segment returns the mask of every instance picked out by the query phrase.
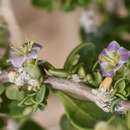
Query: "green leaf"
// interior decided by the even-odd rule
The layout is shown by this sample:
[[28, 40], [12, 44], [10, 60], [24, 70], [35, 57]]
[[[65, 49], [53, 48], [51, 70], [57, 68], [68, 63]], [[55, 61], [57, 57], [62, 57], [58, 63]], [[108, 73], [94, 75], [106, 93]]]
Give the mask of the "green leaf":
[[64, 68], [65, 70], [70, 72], [73, 68], [73, 66], [72, 62], [75, 57], [77, 54], [81, 56], [80, 57], [79, 62], [83, 63], [86, 69], [87, 70], [91, 70], [94, 63], [95, 63], [97, 56], [96, 49], [94, 45], [95, 44], [89, 43], [85, 44], [81, 44], [74, 49], [72, 51], [69, 55], [64, 65]]
[[95, 86], [99, 86], [102, 80], [102, 77], [100, 73], [98, 72], [94, 72], [93, 76], [94, 75], [95, 82]]
[[86, 74], [86, 73], [84, 68], [81, 64], [78, 70], [78, 74], [80, 78], [85, 78]]
[[127, 126], [129, 130], [130, 128], [130, 111], [129, 109], [127, 116]]
[[117, 115], [113, 115], [108, 122], [110, 126], [111, 126], [115, 129], [113, 130], [128, 130], [126, 119], [126, 117], [125, 116]]
[[[33, 111], [34, 113], [37, 108], [35, 110], [34, 106], [28, 106], [27, 108], [26, 106], [22, 114], [25, 116], [27, 116], [33, 113]], [[37, 107], [37, 106], [36, 105], [36, 107]]]
[[85, 45], [84, 47], [80, 49], [80, 62], [83, 62], [85, 65], [87, 70], [91, 71], [93, 66], [93, 65], [97, 60], [98, 55], [97, 50], [94, 44], [92, 43], [86, 43], [86, 47]]
[[37, 64], [34, 64], [27, 62], [24, 66], [25, 71], [33, 78], [36, 79], [40, 79], [41, 75], [41, 73], [40, 69]]
[[32, 4], [37, 7], [44, 9], [48, 9], [46, 10], [51, 11], [53, 7], [53, 0], [32, 0]]
[[95, 87], [99, 87], [100, 84], [102, 80], [102, 77], [100, 73], [98, 72], [91, 72], [91, 74], [87, 74], [85, 78], [85, 81], [89, 84]]
[[119, 116], [114, 116], [116, 115], [112, 116], [108, 122], [106, 122], [102, 121], [96, 124], [95, 129], [96, 130], [128, 130], [128, 129], [126, 125], [125, 119], [124, 119]]
[[61, 1], [53, 0], [32, 0], [32, 4], [37, 7], [48, 10], [48, 11], [52, 11], [52, 9], [56, 8], [54, 6], [60, 5], [60, 9], [64, 11], [71, 11], [75, 9], [77, 8], [75, 7], [86, 7], [87, 5], [88, 4], [92, 1], [90, 0], [59, 0]]
[[46, 130], [38, 124], [32, 120], [30, 120], [32, 119], [28, 120], [21, 126], [19, 130]]
[[71, 63], [73, 66], [77, 65], [80, 59], [80, 55], [78, 54], [74, 56], [71, 62], [73, 63]]
[[[66, 60], [64, 65], [64, 69], [67, 71], [70, 70], [71, 66], [73, 66], [73, 62], [75, 59], [76, 55], [80, 55], [78, 53], [80, 52], [81, 48], [83, 48], [87, 45], [85, 44], [81, 44], [79, 45], [71, 51]], [[79, 59], [78, 58], [78, 60], [79, 60]]]
[[77, 4], [81, 6], [83, 6], [87, 5], [90, 1], [91, 0], [77, 0]]
[[91, 0], [61, 0], [60, 4], [61, 2], [61, 9], [65, 11], [71, 11], [77, 8], [78, 7], [86, 7], [89, 2], [91, 2]]
[[23, 91], [19, 91], [18, 87], [16, 86], [10, 85], [12, 86], [9, 86], [6, 90], [6, 95], [8, 99], [15, 100], [21, 100], [24, 96], [24, 92]]
[[62, 69], [50, 69], [48, 72], [49, 74], [54, 76], [59, 77], [65, 78], [69, 76], [69, 73], [66, 72]]
[[123, 79], [119, 79], [115, 84], [114, 88], [116, 88], [121, 92], [125, 89], [126, 83], [125, 85], [125, 80]]
[[9, 99], [16, 100], [17, 100], [17, 95], [18, 97], [19, 92], [18, 88], [15, 86], [9, 86], [6, 90], [6, 95]]
[[36, 96], [36, 101], [38, 104], [43, 102], [44, 99], [46, 95], [46, 86], [44, 85], [42, 85], [39, 91]]
[[10, 36], [9, 32], [8, 27], [5, 22], [4, 19], [0, 19], [2, 20], [0, 23], [0, 49], [3, 49], [4, 52], [3, 53], [1, 57], [0, 55], [0, 69], [7, 69], [8, 66], [9, 68], [9, 63], [8, 65], [7, 61], [9, 54], [9, 40], [10, 42], [9, 38], [10, 40]]
[[4, 118], [0, 117], [0, 130], [2, 130], [6, 125]]
[[[9, 103], [8, 108], [9, 108], [9, 112], [8, 112], [11, 117], [15, 119], [22, 119], [24, 115], [23, 114], [24, 107], [18, 106], [18, 103], [20, 102], [16, 101], [11, 101], [13, 102]], [[6, 105], [6, 107], [7, 107], [7, 106]]]
[[127, 95], [128, 97], [126, 89], [126, 84], [125, 79], [120, 79], [117, 81], [116, 82], [114, 86], [114, 94], [124, 100], [126, 100]]
[[109, 118], [110, 114], [108, 113], [103, 112], [102, 110], [93, 103], [88, 101], [81, 101], [70, 97], [66, 95], [61, 92], [57, 92], [57, 93], [61, 99], [61, 100], [63, 103], [65, 108], [66, 114], [69, 120], [71, 121], [72, 125], [78, 129], [83, 130], [92, 130], [94, 126], [98, 121], [103, 120], [107, 120]]
[[61, 130], [79, 130], [77, 129], [72, 125], [70, 121], [67, 117], [68, 116], [64, 115], [61, 117], [60, 124]]
[[[29, 97], [25, 97], [23, 100], [25, 100], [24, 103], [24, 105], [28, 105], [27, 106], [35, 104], [34, 103], [34, 101], [33, 97]], [[21, 100], [21, 102], [22, 102], [22, 101]], [[26, 100], [25, 99], [26, 98]]]
[[0, 85], [0, 95], [3, 94], [4, 90], [5, 90], [5, 86], [4, 85]]
[[74, 4], [73, 0], [62, 0], [61, 9], [65, 11], [70, 11], [74, 9], [75, 7], [75, 2]]

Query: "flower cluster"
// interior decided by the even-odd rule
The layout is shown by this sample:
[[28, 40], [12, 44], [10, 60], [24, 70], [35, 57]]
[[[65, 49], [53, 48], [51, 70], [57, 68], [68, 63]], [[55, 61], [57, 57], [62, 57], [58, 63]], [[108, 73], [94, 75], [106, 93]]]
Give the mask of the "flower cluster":
[[40, 81], [42, 76], [37, 63], [37, 58], [36, 60], [39, 51], [42, 47], [41, 45], [33, 42], [28, 42], [24, 44], [22, 48], [17, 49], [15, 48], [11, 48], [10, 53], [10, 59], [9, 59], [11, 63], [15, 69], [17, 71], [13, 72], [10, 72], [8, 76], [10, 82], [16, 84], [18, 86], [24, 86], [26, 84], [28, 85], [27, 89], [30, 90], [34, 90], [40, 86]]
[[106, 77], [113, 77], [120, 68], [128, 61], [130, 54], [130, 52], [126, 49], [122, 47], [120, 47], [120, 46], [116, 41], [112, 41], [108, 46], [108, 47], [103, 50], [99, 56], [99, 62], [101, 71], [103, 76]]
[[[101, 83], [98, 90], [92, 92], [96, 92], [97, 93], [93, 93], [97, 96], [97, 100], [98, 98], [103, 100], [103, 102], [99, 102], [98, 99], [96, 104], [100, 107], [105, 111], [108, 112], [114, 109], [114, 111], [117, 111], [117, 108], [121, 106], [117, 106], [114, 108], [112, 108], [113, 105], [111, 104], [114, 104], [114, 100], [123, 100], [128, 98], [126, 97], [130, 94], [128, 88], [122, 73], [121, 76], [122, 77], [115, 79], [117, 80], [113, 80], [118, 74], [117, 72], [121, 71], [125, 67], [127, 67], [128, 61], [130, 56], [130, 52], [126, 49], [120, 46], [116, 41], [112, 41], [108, 46], [108, 47], [103, 50], [100, 54], [98, 58], [98, 61], [100, 68], [101, 73], [103, 77], [105, 77]], [[119, 108], [118, 111], [120, 111]]]
[[35, 59], [36, 59], [39, 51], [42, 47], [40, 44], [32, 42], [28, 42], [24, 44], [22, 48], [17, 49], [17, 48], [12, 47], [10, 51], [10, 58], [9, 60], [14, 67], [18, 68], [22, 67], [23, 63], [28, 60]]

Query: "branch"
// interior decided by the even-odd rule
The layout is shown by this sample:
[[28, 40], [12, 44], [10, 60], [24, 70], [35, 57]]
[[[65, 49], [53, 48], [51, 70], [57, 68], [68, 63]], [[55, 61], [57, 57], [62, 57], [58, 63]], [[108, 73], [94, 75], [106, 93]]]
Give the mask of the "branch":
[[[53, 89], [65, 92], [66, 93], [73, 97], [77, 98], [78, 99], [84, 100], [88, 100], [93, 102], [99, 106], [100, 108], [106, 112], [110, 112], [111, 102], [109, 92], [108, 93], [104, 92], [99, 89], [92, 89], [87, 85], [82, 83], [76, 82], [72, 80], [62, 78], [58, 77], [50, 76], [52, 77], [48, 77], [44, 82], [45, 83], [50, 84], [52, 88]], [[130, 109], [130, 101], [124, 101], [122, 100], [118, 103], [117, 103], [114, 111], [123, 113]], [[12, 71], [6, 72], [2, 72], [0, 75], [0, 83], [9, 82], [9, 76], [16, 72], [14, 70]]]
[[7, 125], [5, 129], [6, 130], [18, 130], [19, 128], [18, 122], [17, 124], [13, 119], [8, 119], [7, 121]]
[[69, 80], [61, 78], [55, 77], [47, 77], [49, 78], [45, 81], [44, 82], [52, 85], [51, 87], [56, 90], [62, 91], [68, 94], [73, 97], [76, 97], [78, 99], [85, 100], [89, 101], [88, 100], [93, 102], [99, 106], [100, 108], [106, 112], [109, 112], [110, 110], [110, 101], [106, 96], [104, 92], [102, 93], [97, 89], [98, 90], [94, 89], [93, 89], [87, 85], [82, 83], [76, 82], [72, 81], [74, 80]]
[[46, 81], [45, 79], [45, 83], [51, 84], [53, 86], [51, 86], [53, 89], [62, 91], [66, 93], [72, 94], [73, 96], [83, 100], [89, 100], [94, 102], [95, 100], [95, 96], [92, 92], [90, 87], [82, 83], [75, 82], [71, 80], [61, 78], [53, 77], [48, 77]]
[[128, 111], [129, 109], [130, 111], [130, 101], [122, 101], [124, 100], [120, 101], [116, 107], [115, 106], [115, 111], [120, 112], [124, 112], [124, 113]]
[[[44, 82], [47, 83], [48, 83], [52, 85], [51, 87], [56, 90], [62, 91], [70, 95], [79, 99], [85, 100], [89, 100], [93, 102], [99, 106], [100, 108], [106, 112], [110, 112], [110, 107], [111, 103], [109, 99], [105, 95], [106, 92], [103, 92], [97, 89], [96, 91], [96, 89], [92, 89], [87, 85], [82, 83], [74, 82], [74, 81], [61, 78], [53, 77], [48, 77], [48, 79]], [[120, 112], [123, 113], [130, 109], [130, 101], [120, 101], [116, 106], [114, 111], [116, 112]], [[93, 92], [95, 91], [96, 93]]]
[[128, 12], [125, 5], [125, 1], [123, 0], [106, 0], [106, 7], [108, 11], [117, 15], [121, 17], [126, 17], [128, 14]]
[[0, 118], [4, 119], [5, 123], [6, 123], [6, 127], [5, 125], [4, 130], [18, 130], [19, 125], [12, 119], [11, 120], [10, 116], [6, 115], [8, 114], [0, 113]]
[[23, 36], [18, 25], [15, 17], [13, 11], [11, 4], [11, 0], [0, 0], [0, 12], [3, 18], [7, 24], [8, 26], [9, 31], [11, 36], [10, 39], [11, 43], [14, 43], [16, 45], [21, 45], [22, 42], [23, 44]]
[[2, 72], [0, 72], [0, 84], [4, 83], [9, 81], [8, 74], [8, 72], [4, 71]]

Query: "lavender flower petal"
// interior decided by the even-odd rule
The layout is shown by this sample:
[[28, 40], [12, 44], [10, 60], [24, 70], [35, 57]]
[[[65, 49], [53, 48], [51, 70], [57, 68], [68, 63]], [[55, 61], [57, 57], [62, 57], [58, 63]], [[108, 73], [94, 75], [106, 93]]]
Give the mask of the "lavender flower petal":
[[38, 54], [38, 50], [39, 52], [42, 48], [42, 45], [38, 44], [39, 43], [34, 43], [32, 47], [32, 50], [36, 50]]
[[25, 57], [23, 56], [17, 56], [16, 54], [16, 50], [13, 49], [15, 48], [11, 48], [10, 51], [10, 56], [9, 60], [13, 66], [17, 68], [21, 67], [25, 59]]
[[112, 77], [114, 74], [115, 73], [114, 70], [107, 70], [108, 66], [108, 63], [107, 62], [104, 62], [100, 63], [101, 72], [104, 77], [109, 76], [107, 77]]
[[121, 69], [123, 67], [124, 63], [122, 63], [118, 64], [113, 70], [115, 74], [119, 69]]
[[119, 42], [113, 41], [108, 45], [108, 48], [107, 46], [108, 51], [117, 50], [121, 47], [120, 46], [118, 43]]
[[128, 61], [130, 54], [128, 50], [122, 47], [120, 47], [118, 51], [120, 55], [120, 60], [125, 63], [126, 62]]
[[25, 57], [21, 56], [22, 57], [16, 57], [10, 58], [10, 61], [13, 66], [17, 68], [21, 67], [22, 65], [25, 61]]
[[104, 56], [108, 55], [107, 54], [107, 49], [104, 49], [100, 54], [99, 56], [103, 55]]
[[[10, 53], [10, 61], [13, 66], [17, 68], [21, 67], [26, 60], [29, 60], [37, 58], [38, 53], [39, 51], [42, 47], [40, 44], [36, 43], [35, 42], [32, 46], [31, 51], [28, 51], [27, 53], [19, 55], [18, 53], [17, 55], [17, 51], [15, 49], [11, 48]], [[26, 46], [27, 45], [23, 46], [26, 47]]]
[[27, 60], [36, 59], [37, 57], [37, 53], [39, 53], [35, 50], [32, 50], [31, 52], [27, 54], [26, 58]]
[[38, 53], [41, 49], [42, 47], [43, 46], [37, 43], [34, 43], [32, 47], [32, 49], [30, 53], [28, 53], [26, 57], [27, 57], [27, 60], [33, 59], [37, 58]]

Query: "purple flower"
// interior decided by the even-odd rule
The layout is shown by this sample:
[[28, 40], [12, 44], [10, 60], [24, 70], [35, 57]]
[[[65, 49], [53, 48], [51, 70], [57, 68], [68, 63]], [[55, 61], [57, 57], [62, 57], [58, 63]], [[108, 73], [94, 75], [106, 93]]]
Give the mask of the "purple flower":
[[124, 64], [125, 63], [128, 61], [130, 54], [130, 52], [126, 49], [122, 47], [120, 47], [120, 46], [116, 41], [112, 41], [108, 46], [108, 47], [103, 50], [99, 56], [98, 61], [99, 59], [100, 68], [103, 76], [108, 77], [113, 77], [115, 74]]
[[12, 49], [11, 47], [10, 54], [10, 58], [9, 60], [14, 67], [18, 68], [22, 66], [25, 61], [33, 59], [36, 59], [39, 51], [42, 47], [40, 44], [36, 43], [28, 42], [29, 43], [25, 43], [22, 48], [18, 49], [13, 47]]

